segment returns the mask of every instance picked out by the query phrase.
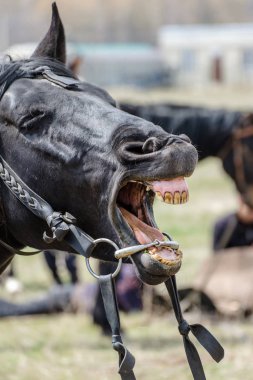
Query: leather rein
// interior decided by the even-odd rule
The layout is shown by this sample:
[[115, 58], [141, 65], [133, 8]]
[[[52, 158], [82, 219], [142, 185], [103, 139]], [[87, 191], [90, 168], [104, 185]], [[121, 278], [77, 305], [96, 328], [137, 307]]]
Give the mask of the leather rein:
[[[91, 274], [98, 279], [108, 321], [112, 331], [112, 347], [118, 352], [119, 358], [119, 373], [122, 380], [135, 380], [136, 378], [133, 371], [135, 360], [133, 355], [128, 351], [123, 342], [120, 332], [120, 321], [116, 294], [115, 289], [114, 277], [119, 273], [122, 262], [122, 258], [143, 250], [143, 245], [120, 249], [113, 241], [103, 238], [95, 240], [77, 226], [75, 217], [69, 213], [56, 211], [42, 198], [25, 184], [10, 166], [6, 163], [4, 159], [0, 154], [0, 176], [4, 184], [21, 203], [36, 216], [46, 222], [51, 232], [51, 237], [45, 231], [42, 238], [48, 243], [55, 241], [65, 241], [73, 251], [79, 254], [85, 258], [87, 267]], [[165, 281], [165, 285], [168, 291], [178, 324], [179, 332], [182, 336], [186, 354], [194, 380], [204, 380], [206, 379], [200, 358], [194, 344], [190, 341], [189, 336], [190, 331], [196, 337], [199, 342], [208, 352], [217, 363], [224, 357], [224, 351], [222, 347], [214, 337], [206, 328], [199, 324], [194, 324], [190, 325], [184, 318], [181, 310], [175, 276], [171, 276]], [[89, 260], [95, 247], [101, 243], [106, 243], [111, 245], [115, 250], [115, 256], [118, 261], [117, 267], [114, 273], [103, 276], [100, 276], [94, 273], [89, 264]], [[48, 66], [36, 68], [33, 72], [26, 70], [20, 70], [20, 74], [18, 77], [36, 78], [41, 77], [68, 90], [81, 91], [78, 87], [79, 80], [65, 76], [58, 75], [51, 71]], [[178, 247], [177, 243], [172, 241], [169, 236], [165, 234], [169, 239], [164, 242], [154, 241], [153, 246], [164, 245], [174, 248]], [[11, 81], [2, 83], [0, 78], [0, 86], [2, 86], [0, 94], [0, 99], [9, 86], [17, 77]], [[0, 243], [15, 254], [16, 250], [1, 240]]]

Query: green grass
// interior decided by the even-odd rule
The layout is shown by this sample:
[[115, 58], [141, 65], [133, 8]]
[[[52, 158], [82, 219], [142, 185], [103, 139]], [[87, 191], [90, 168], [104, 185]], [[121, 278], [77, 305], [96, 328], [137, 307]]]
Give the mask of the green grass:
[[[80, 314], [63, 314], [65, 315], [15, 318], [1, 320], [0, 359], [0, 378], [6, 380], [108, 380], [120, 379], [117, 373], [117, 355], [111, 348], [110, 339], [101, 336], [99, 330], [92, 324], [89, 316]], [[184, 262], [178, 277], [179, 286], [190, 284], [194, 278], [204, 257], [210, 253], [212, 224], [217, 217], [236, 208], [236, 197], [230, 180], [225, 178], [217, 160], [211, 159], [199, 164], [195, 173], [188, 181], [190, 192], [190, 203], [180, 206], [171, 206], [157, 202], [155, 209], [156, 217], [162, 230], [167, 231], [179, 242], [184, 254]], [[138, 380], [188, 380], [192, 379], [185, 357], [182, 341], [173, 315], [169, 314], [160, 316], [141, 313], [122, 316], [122, 323], [126, 334], [125, 339], [130, 350], [136, 357], [136, 374]], [[189, 322], [203, 322], [220, 339], [226, 350], [226, 358], [219, 364], [214, 363], [203, 349], [199, 348], [208, 380], [236, 380], [241, 379], [252, 380], [253, 365], [252, 356], [253, 334], [252, 321], [215, 320], [197, 313], [186, 315]], [[50, 282], [42, 257], [18, 258], [15, 263], [25, 291], [14, 299], [18, 301], [41, 294], [49, 287]], [[79, 264], [82, 278], [87, 281], [91, 280], [85, 269], [84, 261], [80, 257]], [[1, 296], [10, 297], [1, 288]]]

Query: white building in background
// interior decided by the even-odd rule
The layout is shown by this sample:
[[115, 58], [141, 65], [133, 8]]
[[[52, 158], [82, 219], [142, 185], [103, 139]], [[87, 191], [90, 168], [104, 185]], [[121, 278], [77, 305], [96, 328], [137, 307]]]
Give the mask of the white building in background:
[[[105, 43], [101, 44], [93, 43], [67, 43], [67, 53], [69, 61], [76, 57], [82, 58], [82, 63], [80, 67], [80, 76], [91, 82], [101, 86], [126, 86], [131, 85], [143, 87], [162, 86], [170, 84], [170, 74], [165, 65], [163, 56], [157, 48], [151, 45], [142, 43]], [[7, 54], [14, 59], [20, 59], [30, 57], [37, 45], [36, 43], [24, 43], [11, 46], [2, 53], [2, 57]]]
[[159, 46], [169, 67], [174, 73], [174, 80], [175, 85], [207, 85], [216, 82], [227, 85], [253, 85], [253, 24], [223, 24], [221, 25], [183, 25], [165, 26], [160, 29], [158, 37]]

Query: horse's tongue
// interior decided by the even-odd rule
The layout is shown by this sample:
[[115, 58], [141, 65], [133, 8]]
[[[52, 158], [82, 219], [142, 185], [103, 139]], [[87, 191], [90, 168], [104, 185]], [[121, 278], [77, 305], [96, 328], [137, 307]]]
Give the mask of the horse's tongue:
[[[124, 208], [120, 208], [121, 213], [133, 231], [137, 240], [141, 244], [146, 244], [151, 242], [157, 239], [161, 241], [165, 240], [164, 236], [159, 230], [148, 225], [143, 222], [134, 215], [129, 212]], [[160, 248], [159, 249], [155, 248], [154, 250], [158, 253], [161, 258], [167, 260], [174, 260], [178, 258], [175, 253], [172, 249]]]
[[151, 242], [155, 240], [156, 239], [160, 240], [164, 240], [164, 236], [159, 230], [148, 225], [143, 222], [134, 215], [125, 209], [124, 208], [120, 208], [120, 210], [123, 216], [129, 225], [132, 229], [136, 237], [140, 244], [146, 244]]

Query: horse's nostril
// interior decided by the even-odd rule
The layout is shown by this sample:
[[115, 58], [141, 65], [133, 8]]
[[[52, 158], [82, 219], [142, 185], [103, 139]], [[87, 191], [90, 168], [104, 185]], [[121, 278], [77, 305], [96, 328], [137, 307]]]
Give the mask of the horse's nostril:
[[161, 149], [167, 144], [168, 140], [168, 138], [164, 138], [150, 137], [150, 138], [146, 140], [142, 147], [142, 149], [143, 153], [147, 154], [148, 153], [152, 153]]
[[145, 154], [152, 153], [160, 150], [166, 146], [170, 145], [174, 143], [179, 143], [179, 144], [184, 142], [191, 143], [190, 139], [186, 135], [182, 134], [178, 136], [172, 134], [167, 137], [151, 137], [146, 140], [142, 146], [142, 152]]
[[150, 153], [155, 151], [156, 141], [155, 141], [156, 139], [152, 137], [145, 141], [145, 142], [142, 147], [143, 154], [144, 153]]
[[185, 134], [181, 134], [179, 135], [180, 139], [181, 139], [186, 142], [188, 143], [192, 143], [191, 142], [190, 138], [186, 135]]

